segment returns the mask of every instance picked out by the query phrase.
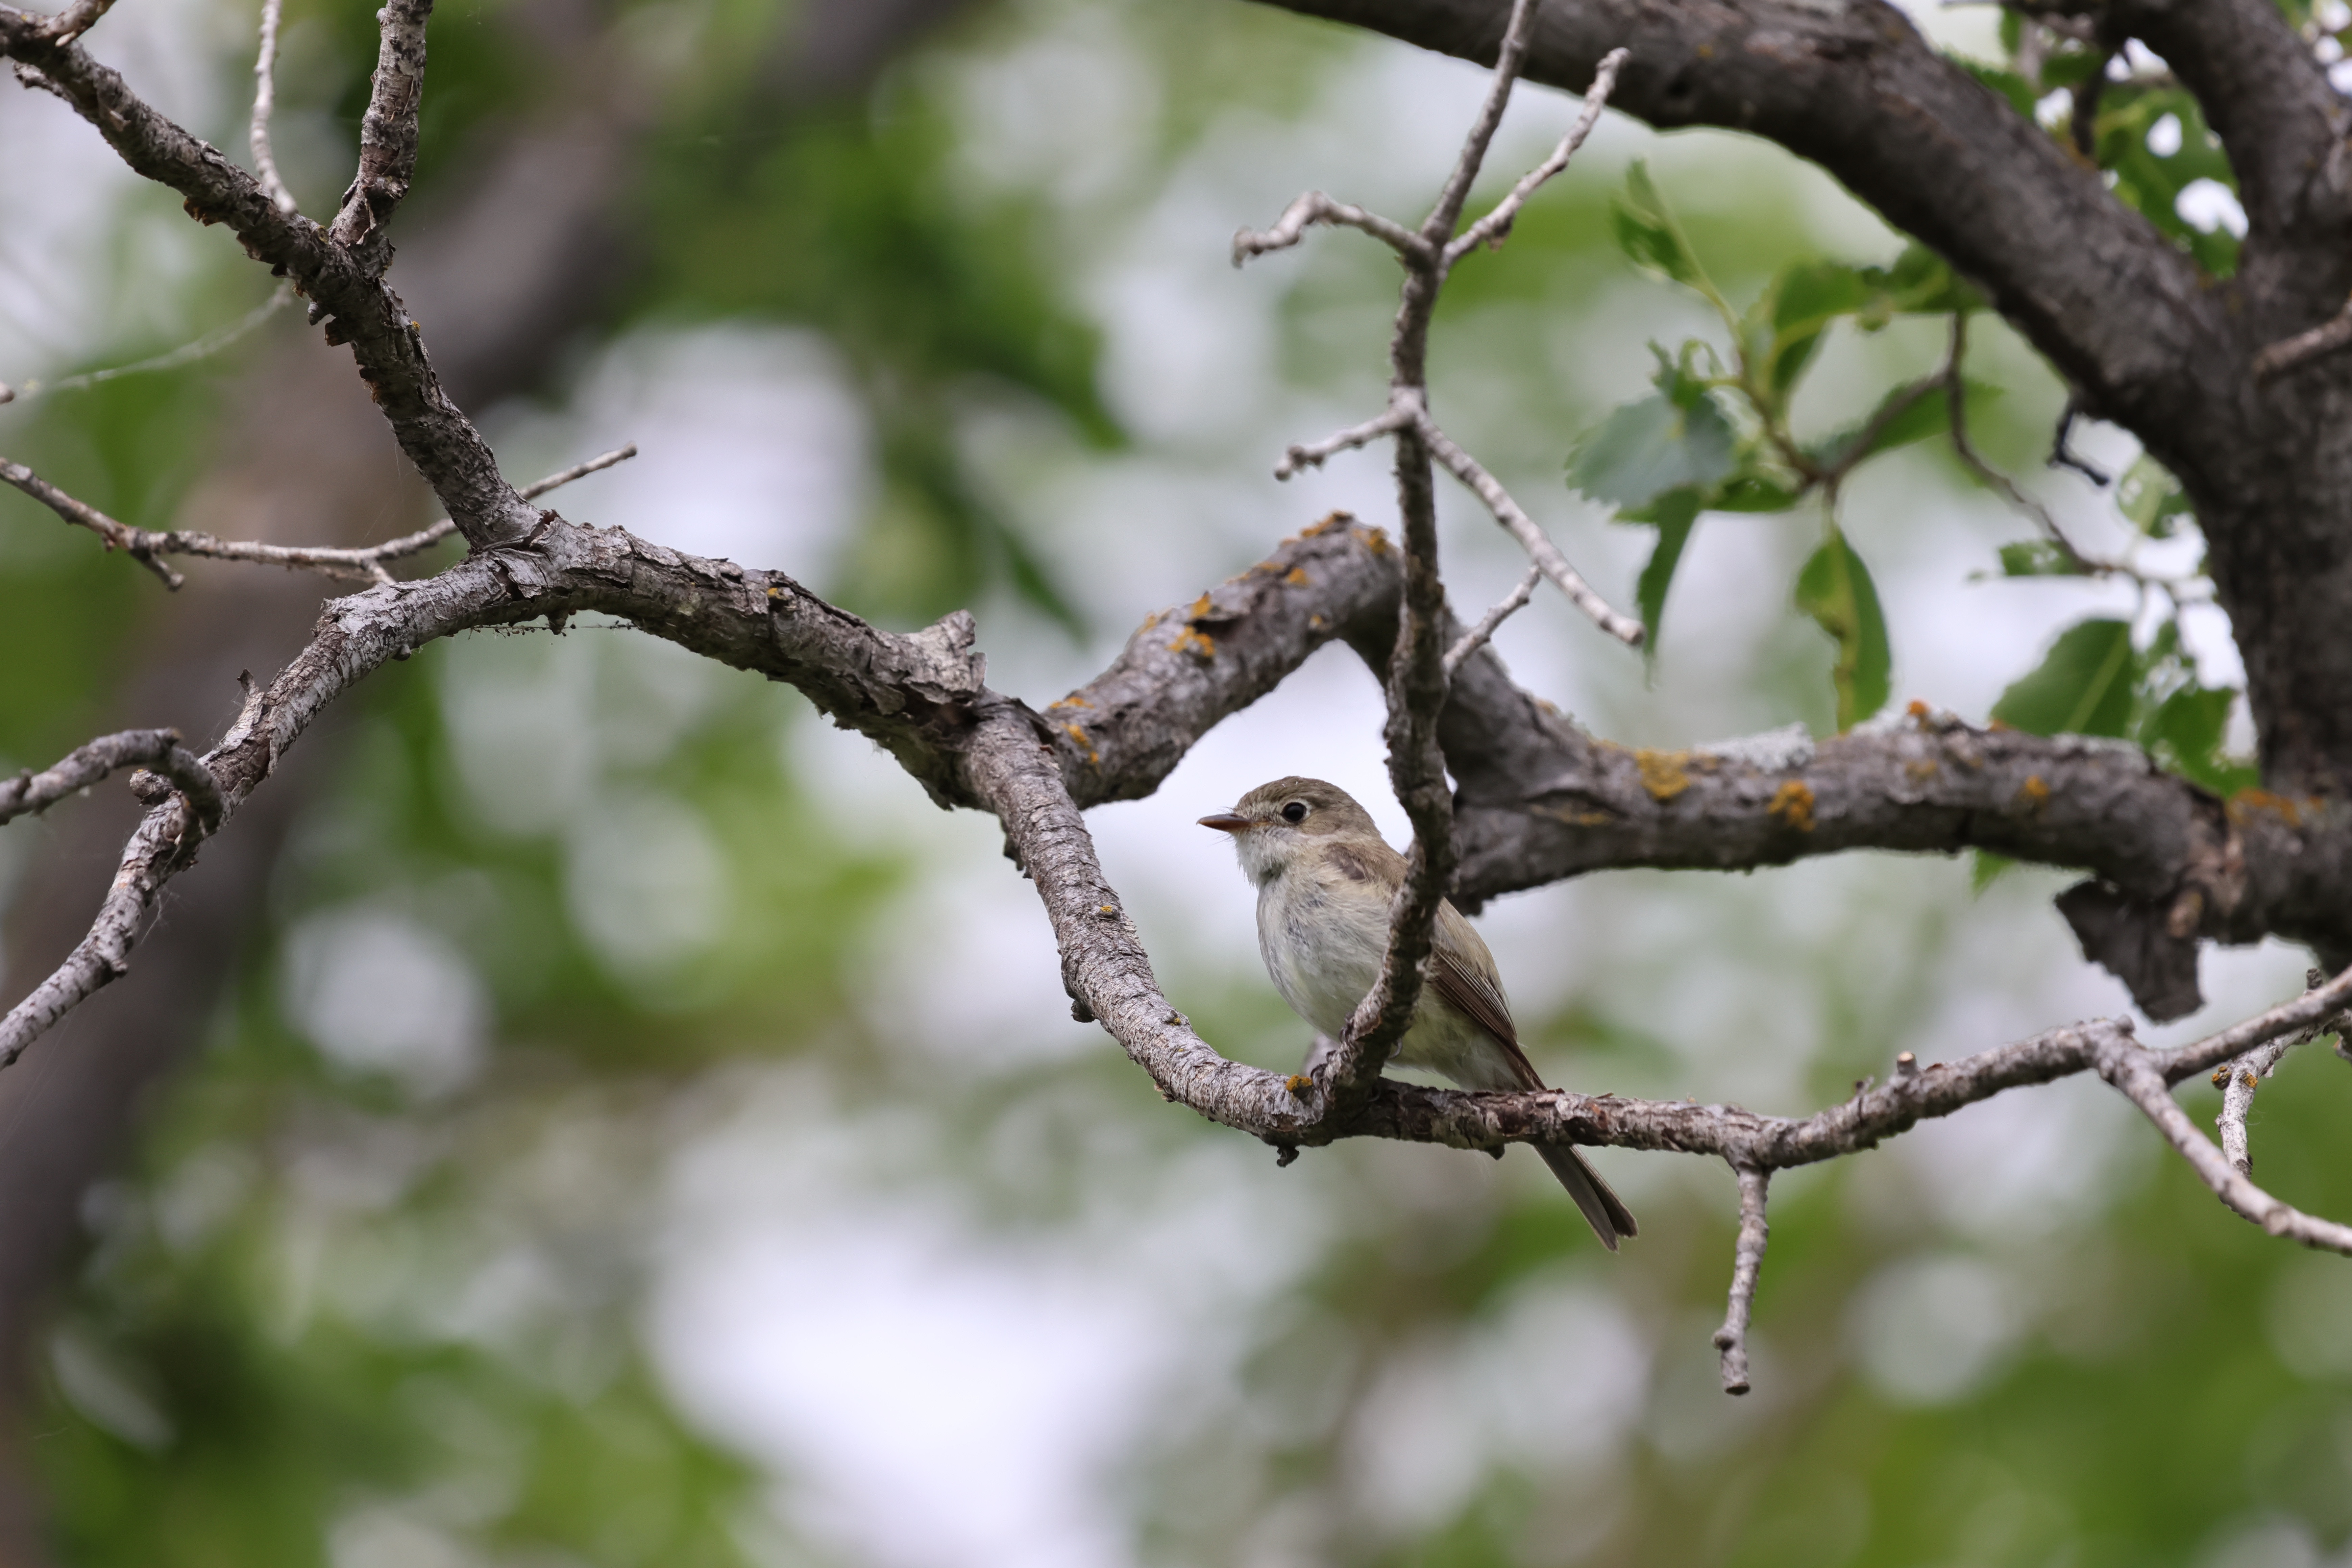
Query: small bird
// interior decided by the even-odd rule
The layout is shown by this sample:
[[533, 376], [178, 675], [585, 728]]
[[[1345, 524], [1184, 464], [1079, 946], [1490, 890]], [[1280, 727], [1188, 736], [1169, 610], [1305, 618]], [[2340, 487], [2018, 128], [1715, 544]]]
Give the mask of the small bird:
[[[1343, 790], [1320, 780], [1292, 775], [1252, 789], [1231, 811], [1199, 818], [1201, 825], [1233, 835], [1244, 872], [1258, 889], [1257, 924], [1261, 952], [1276, 986], [1288, 1005], [1320, 1033], [1336, 1040], [1376, 980], [1387, 948], [1391, 904], [1406, 874], [1406, 861], [1381, 836], [1370, 815]], [[1436, 1071], [1463, 1088], [1482, 1090], [1539, 1090], [1545, 1087], [1520, 1047], [1492, 954], [1467, 920], [1448, 902], [1441, 902], [1434, 931], [1434, 963], [1394, 1060]], [[1617, 1196], [1570, 1145], [1536, 1144], [1536, 1148], [1610, 1251], [1637, 1232], [1636, 1221]]]

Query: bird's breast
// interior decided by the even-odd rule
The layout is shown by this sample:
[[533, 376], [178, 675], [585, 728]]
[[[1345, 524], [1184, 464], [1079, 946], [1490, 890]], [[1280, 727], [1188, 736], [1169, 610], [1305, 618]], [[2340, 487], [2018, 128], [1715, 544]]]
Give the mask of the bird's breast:
[[1286, 1002], [1320, 1033], [1337, 1037], [1356, 1005], [1373, 985], [1385, 948], [1387, 899], [1356, 882], [1335, 888], [1306, 873], [1274, 878], [1262, 885], [1258, 909], [1258, 931], [1262, 954], [1271, 977]]

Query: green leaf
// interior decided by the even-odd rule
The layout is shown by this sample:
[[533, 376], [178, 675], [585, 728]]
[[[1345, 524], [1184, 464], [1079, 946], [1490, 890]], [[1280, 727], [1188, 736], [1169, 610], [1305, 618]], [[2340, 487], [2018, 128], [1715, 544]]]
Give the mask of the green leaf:
[[2045, 91], [2072, 88], [2087, 80], [2105, 65], [2106, 57], [2101, 52], [2083, 48], [2066, 49], [2062, 48], [2045, 56], [2042, 66], [2041, 79]]
[[1626, 193], [1612, 203], [1612, 220], [1619, 245], [1631, 260], [1699, 291], [1723, 309], [1720, 295], [1700, 264], [1684, 231], [1647, 173], [1645, 163], [1636, 160], [1628, 170]]
[[2004, 577], [2073, 575], [2083, 574], [2084, 569], [2072, 556], [2056, 545], [2043, 539], [2001, 544], [1998, 552]]
[[1570, 483], [1593, 500], [1642, 508], [1669, 491], [1683, 489], [1706, 490], [1734, 473], [1736, 437], [1732, 426], [1700, 385], [1671, 364], [1661, 367], [1659, 395], [1617, 408], [1580, 443], [1569, 468]]
[[2132, 719], [2134, 685], [2140, 668], [2131, 645], [2128, 622], [2096, 617], [2069, 628], [2060, 636], [2038, 668], [2008, 688], [1991, 710], [1994, 718], [2019, 730], [2040, 735], [2069, 733], [2119, 737], [2126, 734]]
[[2016, 868], [2019, 863], [2014, 858], [1979, 848], [1972, 851], [1970, 883], [1972, 894], [1980, 895], [2004, 874]]
[[2173, 536], [2176, 518], [2193, 515], [2193, 508], [2177, 479], [2157, 460], [2143, 452], [2117, 483], [2117, 503], [2124, 515], [2150, 538], [2166, 539]]
[[1879, 453], [1945, 433], [1949, 426], [1949, 398], [1942, 384], [1915, 383], [1891, 390], [1865, 419], [1823, 440], [1813, 448], [1812, 455], [1823, 467], [1843, 471]]
[[2224, 799], [2260, 782], [2258, 768], [2225, 756], [2221, 750], [2229, 717], [2240, 693], [2231, 689], [2205, 688], [2192, 681], [2166, 699], [2142, 724], [2139, 738], [2161, 764]]
[[1657, 498], [1653, 509], [1659, 537], [1650, 559], [1638, 579], [1636, 593], [1638, 613], [1648, 633], [1643, 647], [1645, 657], [1654, 662], [1657, 652], [1663, 608], [1666, 595], [1700, 509], [1698, 491], [1685, 488]]
[[1863, 269], [1830, 261], [1808, 260], [1786, 268], [1758, 304], [1759, 325], [1769, 323], [1769, 337], [1759, 344], [1759, 374], [1775, 398], [1784, 402], [1807, 367], [1827, 327], [1838, 318], [1860, 311], [1872, 299], [1873, 288]]
[[1891, 692], [1891, 652], [1883, 614], [1868, 570], [1840, 531], [1832, 528], [1831, 536], [1801, 570], [1794, 595], [1797, 607], [1811, 616], [1838, 646], [1838, 655], [1831, 672], [1837, 696], [1837, 724], [1841, 733], [1884, 707]]
[[1722, 481], [1706, 500], [1706, 510], [1746, 513], [1769, 513], [1788, 510], [1802, 499], [1797, 489], [1770, 475], [1751, 471], [1741, 471]]
[[[2193, 96], [2179, 89], [2114, 84], [2103, 93], [2094, 130], [2094, 159], [2106, 173], [2115, 194], [2184, 249], [2210, 275], [2222, 278], [2234, 270], [2239, 242], [2225, 230], [2201, 231], [2179, 216], [2178, 204], [2181, 192], [2199, 180], [2210, 179], [2235, 190], [2236, 181], [2225, 153], [2213, 136]], [[2151, 132], [2169, 115], [2176, 121], [2177, 132], [2166, 138], [2172, 150], [2160, 155], [2148, 146]]]
[[1957, 276], [1940, 256], [1916, 243], [1907, 246], [1890, 268], [1864, 269], [1875, 293], [1858, 315], [1859, 323], [1871, 331], [1885, 325], [1896, 314], [1948, 314], [1984, 310], [1984, 298]]

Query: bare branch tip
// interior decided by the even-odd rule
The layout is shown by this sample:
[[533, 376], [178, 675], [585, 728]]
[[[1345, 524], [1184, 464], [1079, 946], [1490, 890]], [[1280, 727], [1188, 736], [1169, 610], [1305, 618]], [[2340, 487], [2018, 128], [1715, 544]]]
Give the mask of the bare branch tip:
[[1746, 1342], [1760, 1271], [1769, 1240], [1767, 1205], [1769, 1169], [1735, 1164], [1740, 1196], [1740, 1215], [1735, 1247], [1735, 1264], [1728, 1293], [1726, 1319], [1711, 1342], [1718, 1351], [1722, 1383], [1727, 1394], [1742, 1395], [1751, 1389]]

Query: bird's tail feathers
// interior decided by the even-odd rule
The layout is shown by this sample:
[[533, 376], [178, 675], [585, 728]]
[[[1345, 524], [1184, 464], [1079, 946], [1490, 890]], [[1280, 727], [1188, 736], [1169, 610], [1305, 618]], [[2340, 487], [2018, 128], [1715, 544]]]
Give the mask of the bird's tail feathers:
[[1604, 1247], [1614, 1253], [1620, 1238], [1637, 1236], [1638, 1226], [1629, 1209], [1571, 1146], [1538, 1143], [1532, 1145], [1578, 1206]]

